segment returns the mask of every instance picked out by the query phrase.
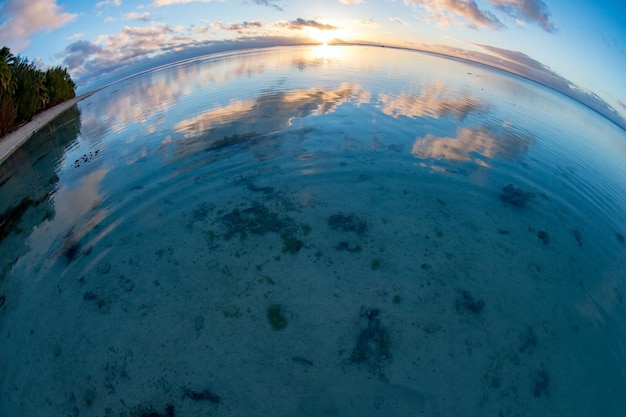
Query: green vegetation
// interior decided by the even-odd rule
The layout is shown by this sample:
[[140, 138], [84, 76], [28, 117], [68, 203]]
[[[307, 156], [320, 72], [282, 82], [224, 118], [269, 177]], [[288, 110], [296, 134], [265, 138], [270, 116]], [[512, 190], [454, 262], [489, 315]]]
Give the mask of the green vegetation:
[[288, 234], [283, 233], [281, 236], [283, 240], [283, 244], [282, 253], [290, 253], [294, 254], [298, 253], [303, 246], [303, 242], [295, 237]]
[[371, 264], [371, 269], [374, 270], [378, 270], [380, 268], [381, 264], [380, 260], [378, 259], [374, 259]]
[[271, 326], [274, 330], [281, 330], [286, 327], [288, 322], [286, 317], [283, 314], [281, 305], [277, 304], [272, 304], [267, 310], [267, 317], [269, 322]]
[[24, 57], [13, 55], [8, 47], [1, 47], [0, 52], [0, 137], [11, 131], [18, 125], [29, 121], [36, 113], [54, 106], [75, 96], [75, 85], [66, 69], [59, 66], [52, 67], [44, 71], [37, 68], [35, 64]]

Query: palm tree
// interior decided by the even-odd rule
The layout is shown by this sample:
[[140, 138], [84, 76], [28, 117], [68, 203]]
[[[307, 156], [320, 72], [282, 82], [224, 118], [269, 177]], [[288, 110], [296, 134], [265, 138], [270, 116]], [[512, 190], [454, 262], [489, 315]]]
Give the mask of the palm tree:
[[9, 48], [5, 46], [0, 49], [0, 97], [6, 93], [13, 94], [15, 87], [14, 83], [12, 79], [12, 73], [11, 66], [15, 64], [15, 56], [11, 53]]

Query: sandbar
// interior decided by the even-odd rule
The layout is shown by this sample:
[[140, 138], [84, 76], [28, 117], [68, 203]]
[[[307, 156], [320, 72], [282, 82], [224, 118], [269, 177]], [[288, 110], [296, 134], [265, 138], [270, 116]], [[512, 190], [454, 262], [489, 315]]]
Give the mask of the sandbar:
[[15, 151], [21, 146], [34, 134], [64, 112], [68, 110], [77, 103], [83, 99], [91, 95], [96, 91], [92, 91], [82, 95], [65, 101], [57, 105], [35, 115], [32, 120], [10, 133], [0, 139], [0, 165]]

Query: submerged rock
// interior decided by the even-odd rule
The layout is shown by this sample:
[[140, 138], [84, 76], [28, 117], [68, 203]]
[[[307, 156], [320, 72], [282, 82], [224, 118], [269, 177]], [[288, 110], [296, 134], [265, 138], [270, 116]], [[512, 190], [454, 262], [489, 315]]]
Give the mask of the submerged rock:
[[378, 309], [363, 309], [360, 316], [368, 319], [366, 328], [361, 331], [358, 337], [356, 345], [353, 350], [350, 360], [355, 363], [362, 363], [364, 362], [382, 360], [390, 358], [390, 338], [388, 332], [382, 325], [378, 316], [380, 312]]

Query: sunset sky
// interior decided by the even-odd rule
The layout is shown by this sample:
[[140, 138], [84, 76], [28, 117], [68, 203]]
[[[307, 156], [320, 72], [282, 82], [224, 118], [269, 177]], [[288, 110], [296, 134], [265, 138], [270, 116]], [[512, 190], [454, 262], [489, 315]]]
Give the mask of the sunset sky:
[[103, 81], [161, 64], [225, 49], [309, 41], [323, 42], [338, 39], [346, 42], [394, 45], [454, 55], [507, 69], [558, 89], [605, 113], [613, 113], [626, 120], [626, 14], [621, 0], [256, 0], [219, 1], [215, 0], [7, 0], [0, 3], [0, 45], [9, 46], [14, 54], [22, 54], [42, 65], [63, 65], [68, 67], [80, 90], [90, 88]]

